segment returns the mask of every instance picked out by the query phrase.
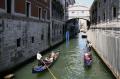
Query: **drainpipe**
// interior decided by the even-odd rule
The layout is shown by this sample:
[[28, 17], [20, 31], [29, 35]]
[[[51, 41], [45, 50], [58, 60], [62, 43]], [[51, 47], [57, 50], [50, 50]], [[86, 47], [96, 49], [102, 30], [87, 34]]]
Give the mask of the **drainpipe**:
[[49, 42], [50, 40], [50, 47], [52, 44], [52, 0], [50, 0], [50, 6], [49, 4], [50, 8], [50, 27], [49, 25], [50, 29], [49, 28], [50, 32], [49, 30], [50, 33], [50, 37]]

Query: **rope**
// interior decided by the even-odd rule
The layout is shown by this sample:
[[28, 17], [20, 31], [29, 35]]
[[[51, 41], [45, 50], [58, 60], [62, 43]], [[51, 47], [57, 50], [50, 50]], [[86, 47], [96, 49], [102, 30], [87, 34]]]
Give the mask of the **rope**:
[[47, 66], [42, 59], [43, 64], [44, 62], [45, 68], [46, 66], [48, 70], [54, 79], [57, 79], [55, 76]]

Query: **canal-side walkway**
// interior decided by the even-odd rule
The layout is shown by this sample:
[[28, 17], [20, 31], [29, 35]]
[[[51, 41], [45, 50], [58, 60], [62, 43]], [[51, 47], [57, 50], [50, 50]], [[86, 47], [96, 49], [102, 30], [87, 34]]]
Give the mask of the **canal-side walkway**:
[[[87, 70], [84, 66], [83, 59], [83, 55], [86, 51], [87, 53], [86, 44], [87, 39], [83, 39], [82, 40], [81, 35], [77, 35], [79, 36], [75, 38], [70, 40], [69, 45], [70, 46], [66, 47], [66, 43], [65, 42], [59, 46], [52, 50], [60, 50], [60, 56], [59, 58], [50, 69], [56, 77], [58, 79], [115, 79], [111, 72], [109, 70], [100, 59], [96, 54], [94, 50], [92, 50], [93, 60], [93, 62], [91, 68], [87, 68]], [[32, 62], [26, 65], [15, 72], [15, 79], [53, 79], [53, 78], [49, 72], [47, 71], [46, 71], [42, 73], [36, 74], [32, 74], [32, 67], [37, 64], [37, 61], [33, 61], [35, 62]], [[48, 52], [50, 52], [49, 50]]]

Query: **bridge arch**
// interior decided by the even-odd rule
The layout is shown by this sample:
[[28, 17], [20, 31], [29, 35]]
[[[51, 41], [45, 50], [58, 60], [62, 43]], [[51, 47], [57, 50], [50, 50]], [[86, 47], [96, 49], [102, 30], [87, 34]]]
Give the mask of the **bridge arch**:
[[68, 20], [74, 19], [85, 20], [86, 22], [86, 26], [87, 30], [89, 30], [91, 23], [89, 17], [74, 17], [76, 18], [72, 18]]

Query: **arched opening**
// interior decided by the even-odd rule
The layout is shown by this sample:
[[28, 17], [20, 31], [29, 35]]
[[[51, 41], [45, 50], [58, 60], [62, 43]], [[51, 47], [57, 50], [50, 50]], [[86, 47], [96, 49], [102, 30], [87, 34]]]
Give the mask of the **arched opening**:
[[[70, 35], [74, 36], [81, 31], [82, 28], [81, 27], [82, 27], [82, 23], [81, 24], [79, 24], [80, 22], [78, 21], [83, 20], [83, 22], [85, 22], [85, 26], [83, 25], [83, 29], [85, 27], [85, 29], [84, 32], [87, 32], [89, 29], [90, 28], [90, 24], [92, 24], [90, 23], [89, 19], [85, 19], [85, 18], [73, 18], [66, 21], [65, 25], [65, 24], [63, 29], [64, 30], [64, 33], [66, 33], [68, 31], [70, 32]], [[83, 30], [82, 30], [83, 31]], [[65, 35], [65, 34], [64, 35]]]
[[73, 19], [69, 19], [68, 21], [74, 19], [78, 19], [79, 23], [78, 21], [79, 24], [79, 28], [81, 29], [84, 29], [85, 31], [89, 30], [91, 23], [89, 19], [87, 18], [71, 18]]

